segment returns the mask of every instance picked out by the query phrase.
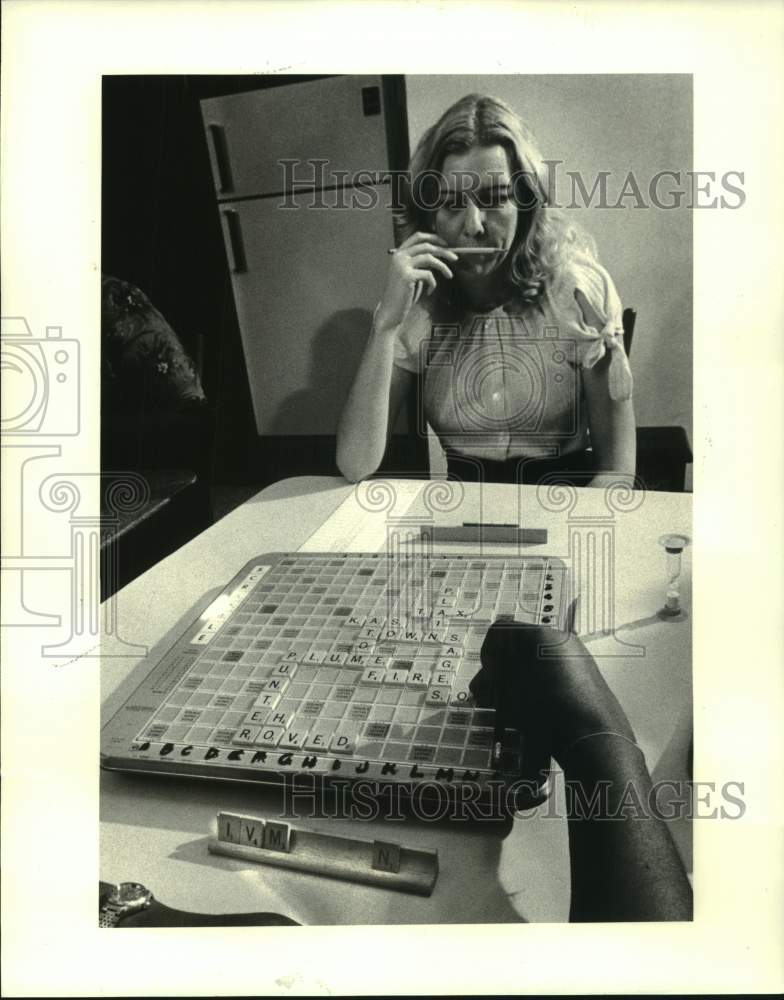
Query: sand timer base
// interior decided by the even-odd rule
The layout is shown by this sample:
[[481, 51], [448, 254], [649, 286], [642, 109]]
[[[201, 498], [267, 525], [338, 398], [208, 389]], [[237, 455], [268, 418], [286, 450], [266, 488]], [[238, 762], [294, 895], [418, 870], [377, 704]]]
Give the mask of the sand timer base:
[[683, 549], [689, 544], [690, 540], [686, 535], [668, 534], [660, 537], [659, 542], [664, 548], [667, 554], [667, 585], [665, 593], [665, 605], [657, 612], [657, 616], [660, 620], [668, 622], [677, 622], [685, 620], [688, 616], [681, 606], [680, 597], [681, 559]]
[[673, 623], [686, 620], [688, 616], [687, 612], [681, 608], [677, 609], [663, 607], [657, 612], [657, 616], [660, 620]]

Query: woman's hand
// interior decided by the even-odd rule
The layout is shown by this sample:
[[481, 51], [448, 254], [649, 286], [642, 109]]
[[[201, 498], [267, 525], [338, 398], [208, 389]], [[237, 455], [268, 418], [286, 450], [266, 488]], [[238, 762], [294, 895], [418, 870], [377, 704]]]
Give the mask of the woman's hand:
[[435, 273], [439, 273], [450, 279], [454, 276], [445, 261], [457, 261], [459, 256], [449, 249], [443, 239], [435, 234], [417, 232], [402, 243], [392, 256], [387, 282], [376, 316], [376, 328], [384, 330], [394, 330], [404, 322], [413, 304], [418, 300], [424, 288], [429, 295], [436, 287]]

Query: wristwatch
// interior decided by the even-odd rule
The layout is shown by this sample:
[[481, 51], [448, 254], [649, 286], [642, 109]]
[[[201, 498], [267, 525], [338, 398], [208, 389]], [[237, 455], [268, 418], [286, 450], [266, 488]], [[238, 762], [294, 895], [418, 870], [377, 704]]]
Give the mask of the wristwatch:
[[99, 881], [99, 927], [185, 927], [208, 926], [299, 926], [297, 921], [280, 914], [267, 912], [227, 914], [212, 914], [188, 912], [169, 907], [159, 902], [145, 886], [136, 882], [124, 882], [116, 885]]
[[99, 927], [114, 927], [124, 919], [150, 907], [153, 901], [153, 895], [146, 887], [139, 883], [133, 882], [124, 882], [112, 887], [108, 895], [99, 898]]

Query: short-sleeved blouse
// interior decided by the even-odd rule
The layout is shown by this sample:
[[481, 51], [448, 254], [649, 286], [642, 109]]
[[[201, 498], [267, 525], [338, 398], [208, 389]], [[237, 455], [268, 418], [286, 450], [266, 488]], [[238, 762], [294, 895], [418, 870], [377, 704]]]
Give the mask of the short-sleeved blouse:
[[[416, 373], [424, 373], [424, 413], [444, 447], [461, 454], [498, 461], [514, 458], [562, 456], [582, 449], [588, 444], [587, 418], [581, 371], [592, 367], [611, 350], [609, 389], [612, 398], [627, 398], [631, 393], [631, 375], [622, 345], [622, 306], [609, 273], [590, 256], [579, 254], [572, 259], [534, 304], [515, 299], [485, 313], [458, 309], [442, 302], [433, 307], [428, 300], [415, 304], [397, 338], [394, 364]], [[589, 324], [574, 291], [580, 290], [602, 324], [600, 329]]]

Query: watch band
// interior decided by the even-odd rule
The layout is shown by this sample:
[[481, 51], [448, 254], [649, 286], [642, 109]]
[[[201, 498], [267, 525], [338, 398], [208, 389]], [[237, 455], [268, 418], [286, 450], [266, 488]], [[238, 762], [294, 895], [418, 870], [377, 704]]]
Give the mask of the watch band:
[[107, 903], [103, 907], [99, 912], [99, 928], [115, 927], [120, 921], [122, 917], [121, 911], [115, 904]]
[[99, 886], [99, 927], [149, 927], [153, 928], [168, 927], [189, 927], [212, 926], [217, 927], [240, 926], [300, 926], [297, 921], [277, 913], [265, 912], [225, 914], [207, 914], [184, 911], [169, 907], [161, 903], [150, 893], [148, 903], [132, 912], [123, 912], [122, 904], [115, 903], [111, 897], [115, 886], [100, 881]]

